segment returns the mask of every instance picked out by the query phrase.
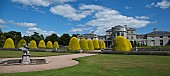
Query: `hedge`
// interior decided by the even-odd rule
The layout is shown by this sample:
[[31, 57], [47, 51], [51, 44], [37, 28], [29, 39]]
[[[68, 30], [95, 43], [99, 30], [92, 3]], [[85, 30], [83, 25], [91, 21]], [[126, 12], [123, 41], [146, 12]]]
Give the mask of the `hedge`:
[[89, 50], [94, 50], [94, 48], [92, 40], [89, 40], [87, 41]]
[[84, 38], [82, 38], [79, 42], [80, 46], [83, 51], [85, 51], [89, 50], [87, 40]]
[[30, 48], [37, 48], [36, 42], [33, 40], [31, 40], [29, 47]]
[[8, 38], [5, 42], [4, 46], [2, 47], [5, 48], [15, 48], [14, 44], [14, 40], [13, 42], [12, 38]]
[[79, 51], [80, 49], [80, 47], [78, 39], [76, 37], [72, 37], [70, 40], [68, 48], [69, 51]]
[[120, 51], [125, 51], [126, 52], [131, 51], [132, 47], [130, 41], [125, 38], [122, 36], [117, 36], [114, 41], [114, 45], [113, 50]]
[[57, 41], [55, 41], [54, 44], [53, 48], [54, 47], [55, 48], [59, 48], [59, 45]]
[[96, 40], [93, 40], [94, 49], [97, 50], [101, 49], [100, 48], [99, 45], [98, 40], [94, 39]]
[[41, 40], [39, 43], [38, 48], [46, 48], [46, 46], [44, 40]]
[[26, 42], [24, 39], [23, 39], [21, 39], [17, 47], [19, 48], [24, 46], [22, 45], [27, 43]]
[[47, 44], [47, 48], [51, 48], [49, 49], [53, 48], [53, 45], [51, 41], [48, 41]]
[[100, 40], [98, 40], [99, 48], [102, 49], [103, 48], [102, 43], [102, 41]]

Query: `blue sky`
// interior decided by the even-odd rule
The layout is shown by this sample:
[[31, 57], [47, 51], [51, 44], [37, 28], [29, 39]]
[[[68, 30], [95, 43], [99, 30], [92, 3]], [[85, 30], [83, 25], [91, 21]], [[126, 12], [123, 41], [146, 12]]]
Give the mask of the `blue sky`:
[[108, 29], [117, 25], [126, 25], [129, 27], [136, 28], [137, 34], [145, 34], [151, 32], [153, 28], [158, 28], [158, 30], [166, 31], [170, 31], [170, 0], [0, 0], [0, 28], [5, 32], [12, 31], [17, 31], [22, 32], [23, 35], [32, 35], [34, 31], [44, 35], [45, 36], [50, 35], [53, 33], [57, 33], [60, 37], [63, 33], [67, 33], [71, 35], [74, 33], [77, 34], [81, 34], [88, 33], [93, 30], [96, 34], [101, 35], [105, 35], [105, 31]]

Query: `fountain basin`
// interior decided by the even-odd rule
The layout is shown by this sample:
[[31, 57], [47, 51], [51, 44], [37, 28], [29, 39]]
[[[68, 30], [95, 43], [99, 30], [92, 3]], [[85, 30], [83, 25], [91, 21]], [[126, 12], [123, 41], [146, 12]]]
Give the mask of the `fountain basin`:
[[11, 59], [13, 60], [8, 60], [0, 62], [0, 66], [4, 66], [17, 65], [34, 65], [47, 64], [50, 62], [45, 59], [30, 59], [31, 63], [27, 64], [23, 64], [22, 61], [22, 59]]

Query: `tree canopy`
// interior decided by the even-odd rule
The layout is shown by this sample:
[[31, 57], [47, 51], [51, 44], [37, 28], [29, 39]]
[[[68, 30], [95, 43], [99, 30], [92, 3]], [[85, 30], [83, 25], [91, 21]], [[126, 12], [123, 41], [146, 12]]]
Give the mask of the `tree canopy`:
[[12, 38], [8, 38], [5, 42], [3, 49], [4, 48], [15, 48], [14, 44], [14, 40], [13, 42]]
[[83, 38], [79, 41], [81, 49], [84, 51], [89, 50], [87, 40], [84, 38]]
[[79, 51], [80, 49], [80, 45], [78, 39], [76, 37], [72, 37], [70, 40], [68, 48], [69, 51]]

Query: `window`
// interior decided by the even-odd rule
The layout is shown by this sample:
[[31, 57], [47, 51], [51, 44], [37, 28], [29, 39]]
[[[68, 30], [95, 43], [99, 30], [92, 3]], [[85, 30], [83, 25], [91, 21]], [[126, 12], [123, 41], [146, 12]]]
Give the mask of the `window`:
[[133, 39], [133, 36], [131, 36], [131, 39]]
[[93, 40], [93, 38], [90, 39]]
[[160, 38], [163, 38], [163, 36], [160, 36]]
[[170, 38], [170, 36], [167, 37]]
[[151, 46], [155, 46], [155, 41], [153, 40], [151, 40]]
[[133, 31], [130, 32], [133, 33]]
[[124, 32], [121, 32], [121, 36], [124, 36]]
[[117, 36], [120, 36], [120, 34], [121, 33], [117, 32]]
[[163, 46], [163, 40], [160, 40], [160, 46]]

